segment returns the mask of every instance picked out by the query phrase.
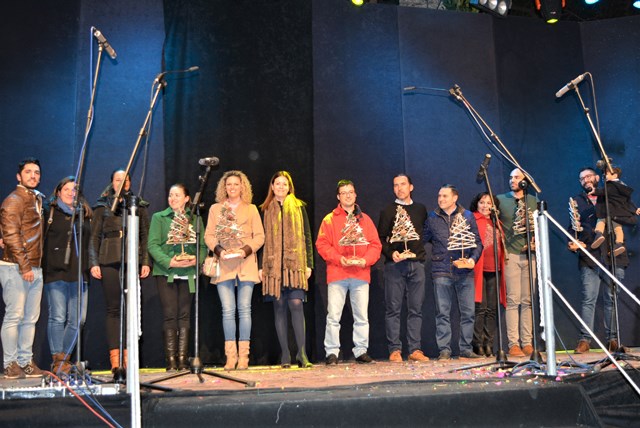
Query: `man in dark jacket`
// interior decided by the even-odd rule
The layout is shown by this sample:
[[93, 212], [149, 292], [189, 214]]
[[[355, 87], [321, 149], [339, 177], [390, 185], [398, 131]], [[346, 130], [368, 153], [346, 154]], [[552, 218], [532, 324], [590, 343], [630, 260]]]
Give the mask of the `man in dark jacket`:
[[440, 188], [438, 195], [438, 208], [428, 214], [423, 231], [423, 241], [433, 243], [431, 268], [436, 302], [436, 340], [439, 350], [439, 360], [447, 360], [451, 358], [451, 328], [450, 315], [453, 299], [457, 296], [460, 319], [460, 336], [459, 340], [460, 358], [480, 358], [472, 349], [472, 344], [475, 316], [475, 304], [474, 267], [482, 252], [483, 246], [478, 232], [476, 220], [471, 212], [458, 205], [458, 192], [454, 185], [447, 184]]
[[35, 325], [39, 317], [43, 284], [41, 264], [42, 252], [42, 194], [36, 190], [40, 182], [40, 164], [36, 158], [26, 158], [18, 164], [17, 187], [3, 202], [0, 211], [0, 223], [4, 248], [3, 258], [0, 264], [0, 279], [5, 307], [5, 314], [2, 325], [1, 334], [4, 362], [4, 377], [10, 379], [29, 377], [41, 377], [43, 373], [34, 362], [32, 349], [35, 333]]

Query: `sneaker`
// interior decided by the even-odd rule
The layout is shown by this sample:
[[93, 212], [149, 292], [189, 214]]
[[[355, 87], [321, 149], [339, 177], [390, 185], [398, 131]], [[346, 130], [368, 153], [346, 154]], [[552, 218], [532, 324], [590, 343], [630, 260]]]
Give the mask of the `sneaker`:
[[584, 339], [580, 339], [574, 351], [575, 355], [576, 354], [588, 353], [590, 350], [590, 342]]
[[31, 361], [21, 368], [27, 378], [35, 378], [44, 376], [45, 373], [39, 368], [33, 360], [31, 360]]
[[360, 364], [366, 364], [374, 362], [374, 361], [366, 352], [360, 355], [361, 356], [356, 357], [356, 362]]
[[466, 351], [464, 351], [460, 353], [460, 358], [471, 359], [483, 358], [482, 357], [482, 356], [477, 354], [474, 352], [470, 350]]
[[16, 361], [10, 363], [9, 367], [4, 368], [4, 378], [9, 379], [15, 379], [24, 378], [25, 374]]
[[626, 250], [623, 243], [616, 242], [614, 245], [614, 250], [613, 252], [616, 257], [625, 252]]
[[603, 234], [599, 232], [596, 232], [596, 234], [591, 246], [592, 249], [596, 249], [600, 247], [605, 240], [605, 238]]
[[441, 350], [437, 359], [439, 361], [443, 361], [450, 360], [451, 358], [451, 352], [447, 350], [443, 350], [442, 352]]
[[338, 363], [338, 357], [334, 354], [329, 354], [326, 358], [325, 363], [326, 361], [326, 365], [337, 365]]
[[416, 350], [410, 354], [407, 360], [421, 362], [425, 362], [429, 361], [429, 358], [424, 355], [423, 351], [419, 350]]
[[509, 349], [508, 354], [513, 357], [524, 357], [525, 355], [519, 345], [515, 345], [510, 348]]
[[532, 345], [525, 345], [522, 349], [523, 354], [526, 356], [530, 356], [532, 355], [534, 350]]
[[390, 353], [389, 360], [391, 362], [403, 362], [403, 359], [400, 350], [395, 350]]

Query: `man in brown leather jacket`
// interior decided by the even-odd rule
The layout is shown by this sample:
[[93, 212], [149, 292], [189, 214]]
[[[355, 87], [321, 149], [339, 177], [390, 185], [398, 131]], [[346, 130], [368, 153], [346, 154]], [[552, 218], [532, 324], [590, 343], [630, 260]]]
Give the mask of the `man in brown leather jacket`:
[[36, 158], [26, 158], [18, 164], [17, 187], [3, 202], [0, 208], [0, 225], [4, 247], [3, 257], [0, 263], [0, 281], [5, 308], [5, 313], [1, 330], [1, 336], [4, 360], [4, 376], [11, 379], [27, 377], [41, 377], [43, 373], [34, 362], [32, 349], [35, 333], [35, 325], [39, 317], [43, 283], [41, 264], [43, 235], [42, 230], [42, 194], [36, 190], [40, 182], [40, 164]]

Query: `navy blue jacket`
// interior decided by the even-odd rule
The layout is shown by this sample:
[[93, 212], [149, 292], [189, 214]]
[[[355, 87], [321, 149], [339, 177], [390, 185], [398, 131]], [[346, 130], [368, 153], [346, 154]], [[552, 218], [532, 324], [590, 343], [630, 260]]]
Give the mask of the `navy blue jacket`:
[[469, 248], [464, 250], [464, 257], [473, 259], [476, 263], [482, 253], [483, 247], [478, 231], [476, 220], [472, 213], [459, 205], [458, 204], [456, 209], [450, 216], [439, 208], [429, 213], [424, 225], [423, 234], [423, 240], [425, 243], [430, 242], [433, 244], [431, 261], [432, 260], [431, 266], [432, 276], [463, 275], [473, 275], [473, 269], [459, 269], [453, 266], [453, 262], [463, 256], [461, 250], [450, 251], [447, 249], [450, 232], [450, 228], [454, 218], [458, 214], [462, 214], [469, 224], [474, 235], [476, 246], [475, 248]]

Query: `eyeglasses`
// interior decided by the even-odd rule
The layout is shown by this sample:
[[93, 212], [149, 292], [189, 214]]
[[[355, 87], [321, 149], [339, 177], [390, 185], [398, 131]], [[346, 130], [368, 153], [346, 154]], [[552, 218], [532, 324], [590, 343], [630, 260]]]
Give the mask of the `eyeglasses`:
[[586, 181], [588, 179], [592, 178], [596, 176], [596, 174], [589, 174], [579, 178], [579, 181], [582, 182]]
[[351, 190], [352, 191], [340, 191], [339, 194], [340, 196], [353, 195], [355, 194], [355, 191]]

